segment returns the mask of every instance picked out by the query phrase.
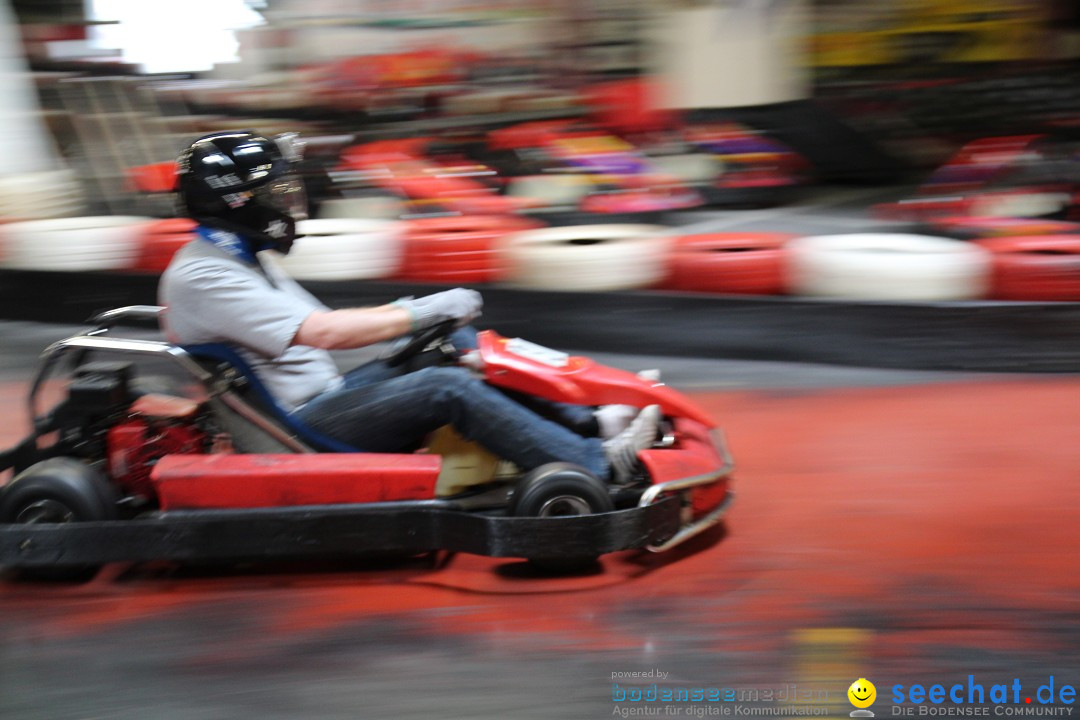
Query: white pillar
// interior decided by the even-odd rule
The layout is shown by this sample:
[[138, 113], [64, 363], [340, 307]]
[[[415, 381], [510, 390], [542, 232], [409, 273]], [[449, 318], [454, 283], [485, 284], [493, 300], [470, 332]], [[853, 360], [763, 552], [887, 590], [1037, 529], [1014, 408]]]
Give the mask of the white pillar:
[[4, 147], [4, 162], [0, 174], [20, 174], [54, 170], [62, 167], [54, 143], [41, 118], [38, 99], [24, 54], [17, 21], [6, 0], [0, 0], [0, 125]]
[[810, 70], [806, 51], [811, 23], [809, 0], [683, 0], [679, 2], [658, 4], [649, 40], [650, 69], [659, 76], [664, 94], [662, 102], [665, 107], [679, 109], [723, 108], [762, 105], [802, 99], [811, 95]]

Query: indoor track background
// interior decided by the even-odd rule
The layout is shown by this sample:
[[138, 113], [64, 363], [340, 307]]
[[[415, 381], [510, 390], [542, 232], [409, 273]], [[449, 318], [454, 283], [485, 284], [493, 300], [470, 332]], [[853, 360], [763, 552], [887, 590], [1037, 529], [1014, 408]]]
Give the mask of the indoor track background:
[[[205, 568], [163, 565], [111, 566], [86, 585], [0, 584], [0, 718], [544, 718], [603, 718], [629, 706], [613, 700], [628, 685], [656, 683], [695, 688], [784, 689], [813, 693], [812, 706], [831, 717], [848, 715], [847, 686], [862, 676], [878, 685], [877, 717], [890, 716], [889, 691], [894, 684], [1010, 683], [1017, 677], [1028, 696], [1049, 681], [1080, 685], [1077, 505], [1080, 501], [1080, 375], [980, 375], [596, 354], [599, 360], [632, 370], [658, 366], [669, 384], [686, 390], [722, 422], [737, 462], [735, 502], [727, 526], [667, 555], [619, 553], [604, 557], [597, 572], [562, 578], [541, 576], [521, 561], [457, 555], [407, 561]], [[74, 328], [0, 322], [0, 396], [7, 411], [0, 426], [0, 443], [6, 447], [25, 431], [23, 397], [37, 352]], [[795, 214], [781, 210], [687, 218], [707, 229], [788, 229], [857, 230], [858, 218], [824, 209]], [[718, 716], [731, 703], [674, 703], [668, 716]], [[761, 701], [748, 705], [795, 718], [799, 707]], [[867, 191], [850, 190], [832, 208], [867, 202]], [[640, 703], [636, 708], [667, 711], [660, 703]], [[616, 673], [653, 673], [637, 679]]]

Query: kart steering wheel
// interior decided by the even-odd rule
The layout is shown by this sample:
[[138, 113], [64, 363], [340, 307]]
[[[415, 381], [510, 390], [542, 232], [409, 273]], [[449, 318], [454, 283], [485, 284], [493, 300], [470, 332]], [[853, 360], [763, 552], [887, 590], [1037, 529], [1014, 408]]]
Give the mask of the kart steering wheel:
[[392, 345], [383, 358], [384, 362], [390, 367], [397, 367], [410, 360], [437, 341], [444, 341], [454, 329], [455, 320], [449, 319], [427, 328], [402, 337]]

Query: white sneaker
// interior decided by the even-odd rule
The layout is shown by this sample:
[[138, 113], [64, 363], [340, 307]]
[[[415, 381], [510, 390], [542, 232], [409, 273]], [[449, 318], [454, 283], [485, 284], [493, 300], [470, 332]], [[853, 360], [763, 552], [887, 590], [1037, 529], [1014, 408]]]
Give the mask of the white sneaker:
[[659, 426], [662, 415], [660, 405], [650, 405], [643, 409], [624, 431], [604, 443], [605, 450], [611, 467], [613, 483], [624, 484], [632, 481], [641, 466], [638, 456], [639, 451], [651, 447], [656, 441], [659, 431]]
[[631, 405], [617, 404], [600, 406], [593, 413], [598, 425], [600, 437], [606, 440], [613, 438], [628, 428], [630, 424], [639, 413], [639, 408]]
[[642, 379], [656, 383], [661, 382], [661, 373], [660, 369], [657, 369], [647, 369], [637, 372], [637, 376]]

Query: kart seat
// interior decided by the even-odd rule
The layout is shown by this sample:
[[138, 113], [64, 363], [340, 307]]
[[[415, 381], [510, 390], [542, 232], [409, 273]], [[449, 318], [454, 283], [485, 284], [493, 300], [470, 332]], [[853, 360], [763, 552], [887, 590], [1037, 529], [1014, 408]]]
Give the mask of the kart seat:
[[363, 451], [321, 433], [299, 420], [291, 416], [277, 401], [258, 377], [248, 362], [231, 346], [222, 343], [192, 344], [181, 348], [198, 361], [215, 365], [225, 364], [234, 370], [243, 381], [243, 394], [246, 400], [252, 401], [274, 421], [311, 448], [321, 452], [359, 453]]

